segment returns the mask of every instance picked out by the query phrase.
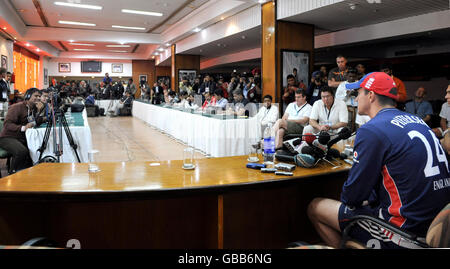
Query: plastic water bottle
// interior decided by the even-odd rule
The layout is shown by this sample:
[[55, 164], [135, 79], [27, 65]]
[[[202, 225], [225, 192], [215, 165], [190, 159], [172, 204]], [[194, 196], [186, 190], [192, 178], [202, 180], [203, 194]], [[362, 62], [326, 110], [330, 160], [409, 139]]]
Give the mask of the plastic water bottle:
[[264, 133], [264, 164], [268, 165], [272, 165], [274, 164], [275, 144], [275, 136], [272, 129], [272, 125], [269, 123], [267, 127], [265, 128]]

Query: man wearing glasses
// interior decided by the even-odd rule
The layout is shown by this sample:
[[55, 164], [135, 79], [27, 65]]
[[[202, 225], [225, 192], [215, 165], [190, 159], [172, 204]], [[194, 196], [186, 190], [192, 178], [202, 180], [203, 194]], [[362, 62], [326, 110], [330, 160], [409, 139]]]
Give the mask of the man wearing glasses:
[[309, 125], [303, 129], [303, 134], [310, 133], [317, 133], [321, 131], [325, 131], [331, 134], [334, 134], [339, 132], [341, 128], [345, 127], [348, 123], [348, 111], [345, 102], [340, 100], [336, 100], [334, 96], [334, 91], [329, 87], [323, 87], [321, 94], [321, 99], [316, 101], [313, 105], [312, 110], [310, 116]]

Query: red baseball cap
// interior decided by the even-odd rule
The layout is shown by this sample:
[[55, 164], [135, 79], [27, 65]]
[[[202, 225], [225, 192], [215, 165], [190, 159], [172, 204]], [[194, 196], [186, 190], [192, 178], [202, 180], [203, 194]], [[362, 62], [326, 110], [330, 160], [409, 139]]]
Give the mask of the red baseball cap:
[[362, 87], [367, 90], [375, 92], [377, 94], [386, 96], [392, 99], [398, 100], [398, 91], [397, 86], [394, 81], [390, 76], [383, 72], [372, 72], [363, 77], [362, 79], [357, 82], [347, 84], [346, 87], [348, 89], [357, 89]]

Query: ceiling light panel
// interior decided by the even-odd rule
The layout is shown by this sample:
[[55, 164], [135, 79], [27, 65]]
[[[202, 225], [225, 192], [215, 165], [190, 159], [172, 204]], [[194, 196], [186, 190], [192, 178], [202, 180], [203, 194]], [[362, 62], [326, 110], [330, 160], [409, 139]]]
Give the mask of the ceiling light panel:
[[147, 28], [140, 27], [136, 27], [124, 26], [116, 25], [112, 25], [113, 28], [127, 29], [132, 30], [144, 30]]
[[80, 8], [89, 9], [98, 10], [102, 10], [103, 7], [101, 6], [93, 5], [81, 4], [65, 2], [54, 2], [55, 5], [71, 7]]
[[154, 16], [163, 16], [163, 14], [161, 13], [156, 12], [142, 11], [136, 10], [122, 9], [121, 12], [124, 13], [137, 14], [141, 15]]
[[106, 45], [106, 47], [114, 47], [112, 48], [116, 47], [120, 48], [125, 47], [130, 47], [130, 45]]
[[90, 23], [79, 22], [69, 21], [61, 21], [61, 20], [57, 22], [60, 24], [76, 25], [85, 26], [96, 26], [96, 24]]
[[95, 46], [95, 44], [91, 44], [77, 43], [69, 43], [69, 45], [84, 46]]

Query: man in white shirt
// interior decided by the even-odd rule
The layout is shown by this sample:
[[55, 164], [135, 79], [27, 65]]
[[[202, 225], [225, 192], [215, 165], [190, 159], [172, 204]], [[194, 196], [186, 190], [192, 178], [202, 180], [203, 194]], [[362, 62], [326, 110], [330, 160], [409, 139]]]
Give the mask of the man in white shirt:
[[308, 133], [317, 133], [321, 131], [325, 131], [331, 134], [335, 134], [339, 132], [341, 128], [345, 127], [348, 123], [348, 112], [347, 107], [344, 101], [339, 100], [335, 100], [334, 96], [334, 92], [332, 88], [328, 87], [323, 87], [321, 94], [321, 100], [317, 100], [314, 104], [312, 108], [310, 116], [309, 125], [303, 129], [303, 134]]
[[218, 90], [214, 92], [214, 94], [216, 101], [215, 107], [222, 108], [220, 109], [225, 110], [226, 107], [228, 103], [228, 100], [224, 98], [223, 97], [223, 92], [220, 90]]
[[266, 95], [263, 99], [263, 104], [264, 104], [260, 109], [257, 115], [256, 114], [257, 119], [261, 126], [261, 138], [265, 128], [267, 127], [270, 122], [273, 126], [277, 120], [279, 111], [278, 112], [278, 107], [272, 105], [272, 96], [270, 95]]
[[289, 134], [302, 134], [304, 127], [308, 124], [312, 106], [306, 102], [306, 92], [302, 89], [297, 89], [295, 92], [295, 101], [288, 105], [282, 118], [277, 121], [273, 127], [276, 133], [275, 140], [275, 147], [278, 148], [282, 147], [284, 135]]
[[446, 93], [445, 97], [446, 101], [442, 106], [439, 116], [441, 117], [440, 125], [441, 126], [437, 128], [433, 128], [433, 132], [435, 133], [438, 138], [440, 138], [444, 137], [450, 127], [450, 86], [449, 84], [447, 90], [446, 88]]

